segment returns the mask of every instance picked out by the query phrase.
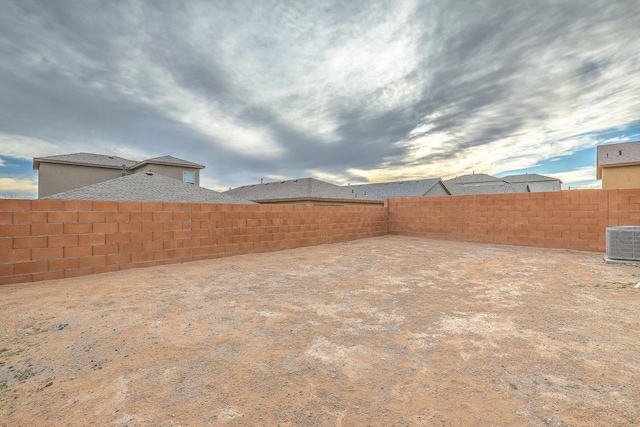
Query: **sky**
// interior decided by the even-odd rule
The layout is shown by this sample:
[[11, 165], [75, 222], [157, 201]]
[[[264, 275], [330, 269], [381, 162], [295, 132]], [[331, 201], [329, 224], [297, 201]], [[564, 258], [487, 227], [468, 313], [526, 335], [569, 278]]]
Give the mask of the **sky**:
[[472, 172], [503, 176], [510, 173], [539, 173], [561, 178], [566, 187], [600, 187], [595, 178], [595, 147], [600, 144], [640, 140], [640, 1], [494, 1], [426, 0], [422, 1], [218, 0], [196, 1], [59, 1], [2, 0], [0, 18], [0, 197], [37, 197], [37, 172], [32, 170], [32, 158], [79, 152], [115, 155], [134, 160], [170, 155], [204, 164], [200, 185], [217, 190], [271, 180], [313, 177], [341, 185], [440, 177], [444, 179]]

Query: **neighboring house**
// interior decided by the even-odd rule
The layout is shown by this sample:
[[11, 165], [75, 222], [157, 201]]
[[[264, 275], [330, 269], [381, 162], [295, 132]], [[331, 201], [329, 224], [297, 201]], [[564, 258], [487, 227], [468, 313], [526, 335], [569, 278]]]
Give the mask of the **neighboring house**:
[[404, 181], [352, 185], [342, 188], [349, 188], [353, 189], [359, 193], [383, 199], [386, 198], [409, 197], [428, 196], [443, 196], [452, 194], [440, 178]]
[[519, 175], [510, 175], [502, 177], [502, 180], [515, 185], [522, 184], [527, 184], [529, 192], [544, 192], [561, 191], [562, 181], [556, 178], [537, 174], [521, 174]]
[[527, 185], [522, 185], [516, 186], [502, 179], [486, 174], [481, 173], [477, 174], [473, 174], [463, 175], [444, 181], [445, 184], [450, 191], [454, 195], [485, 194], [498, 194], [505, 193], [528, 192]]
[[597, 179], [602, 180], [602, 189], [630, 188], [640, 188], [640, 141], [632, 142], [615, 144], [601, 145], [597, 147]]
[[138, 162], [120, 157], [88, 153], [75, 153], [69, 154], [36, 158], [33, 159], [33, 169], [38, 171], [38, 197], [43, 198], [48, 196], [138, 172], [151, 168], [156, 173], [182, 181], [199, 186], [199, 171], [205, 167], [199, 164], [184, 160], [171, 156], [163, 156]]
[[494, 194], [511, 193], [534, 192], [560, 191], [562, 182], [558, 179], [536, 174], [531, 174], [511, 175], [500, 178], [485, 174], [471, 174], [457, 177], [443, 182], [453, 195], [482, 194]]
[[224, 194], [231, 195], [263, 204], [286, 204], [309, 205], [336, 205], [381, 206], [384, 202], [383, 198], [374, 197], [347, 187], [342, 187], [313, 178], [300, 179], [256, 184], [243, 186], [225, 191]]
[[522, 185], [517, 185], [506, 183], [499, 185], [490, 185], [492, 184], [473, 186], [464, 186], [453, 183], [449, 183], [445, 183], [453, 195], [462, 195], [485, 194], [504, 194], [511, 193], [528, 192], [528, 187], [526, 184]]
[[41, 199], [58, 200], [124, 201], [151, 202], [205, 203], [228, 204], [253, 204], [253, 202], [217, 192], [194, 185], [150, 171], [146, 171], [124, 176], [45, 197]]
[[490, 175], [481, 173], [477, 174], [473, 173], [473, 174], [464, 175], [460, 176], [444, 181], [446, 185], [453, 184], [460, 186], [468, 187], [487, 186], [501, 186], [506, 183], [500, 178], [495, 177]]

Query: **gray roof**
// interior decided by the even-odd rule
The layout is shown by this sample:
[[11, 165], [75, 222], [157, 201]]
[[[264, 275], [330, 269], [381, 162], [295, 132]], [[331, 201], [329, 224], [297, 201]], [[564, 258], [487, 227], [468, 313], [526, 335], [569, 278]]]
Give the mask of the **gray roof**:
[[461, 195], [484, 194], [499, 194], [514, 193], [529, 192], [528, 184], [524, 183], [513, 184], [507, 183], [503, 185], [478, 185], [476, 186], [462, 185], [446, 182], [447, 188], [451, 191], [452, 195]]
[[164, 156], [158, 157], [141, 161], [132, 167], [137, 168], [146, 164], [163, 164], [180, 166], [184, 166], [188, 167], [201, 169], [205, 168], [205, 166], [189, 161], [174, 157], [175, 156], [166, 155]]
[[501, 181], [501, 179], [490, 175], [481, 173], [477, 174], [473, 174], [463, 175], [444, 181], [447, 187], [449, 183], [459, 184], [463, 184], [484, 183]]
[[148, 171], [125, 176], [45, 197], [42, 199], [58, 200], [131, 201], [150, 202], [208, 203], [227, 204], [253, 204], [253, 202], [217, 192]]
[[363, 192], [357, 192], [347, 187], [341, 187], [327, 182], [312, 178], [304, 178], [300, 179], [266, 183], [260, 184], [248, 185], [232, 189], [224, 192], [227, 194], [258, 202], [279, 202], [284, 201], [307, 200], [346, 201], [357, 202], [382, 202], [381, 198], [368, 195], [366, 197]]
[[160, 164], [176, 166], [182, 166], [200, 169], [206, 168], [205, 166], [168, 155], [140, 161], [126, 159], [116, 156], [88, 153], [73, 153], [68, 154], [44, 157], [34, 158], [33, 163], [33, 169], [38, 171], [40, 162], [61, 163], [102, 167], [122, 169], [122, 165], [126, 165], [127, 169], [139, 168], [148, 164]]
[[343, 188], [355, 189], [357, 192], [380, 198], [407, 197], [423, 196], [432, 188], [440, 183], [447, 189], [442, 182], [440, 178], [432, 178], [434, 179], [415, 180], [391, 182], [376, 183], [355, 185], [351, 185]]
[[640, 163], [640, 141], [635, 141], [635, 142], [601, 145], [597, 146], [597, 170], [598, 178], [601, 178], [601, 167], [635, 164]]
[[536, 182], [553, 181], [557, 181], [561, 182], [559, 179], [547, 176], [537, 174], [533, 173], [534, 174], [526, 174], [510, 175], [502, 177], [503, 180], [512, 183], [527, 183]]
[[121, 169], [123, 164], [130, 168], [138, 162], [131, 160], [122, 158], [117, 156], [113, 156], [89, 153], [74, 153], [68, 154], [35, 158], [33, 160], [33, 169], [35, 170], [39, 169], [40, 162], [57, 163], [70, 163], [80, 165], [97, 166], [111, 168], [116, 168]]

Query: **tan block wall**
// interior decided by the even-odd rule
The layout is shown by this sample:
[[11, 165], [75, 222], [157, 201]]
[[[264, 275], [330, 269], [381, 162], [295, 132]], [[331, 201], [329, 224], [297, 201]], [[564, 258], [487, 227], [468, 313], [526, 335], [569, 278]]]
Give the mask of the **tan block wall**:
[[619, 189], [640, 188], [640, 165], [632, 165], [630, 166], [626, 166], [608, 167], [602, 168], [602, 189]]
[[385, 207], [324, 207], [265, 205], [230, 205], [163, 203], [26, 200], [0, 199], [0, 284], [27, 282], [78, 276], [134, 268], [260, 252], [274, 251], [312, 245], [333, 243], [388, 234], [388, 213]]
[[0, 284], [17, 283], [70, 277], [142, 267], [339, 242], [390, 234], [453, 240], [606, 252], [606, 226], [640, 226], [640, 189], [622, 189], [460, 196], [426, 197], [387, 199], [384, 207], [357, 207], [270, 205], [236, 205], [0, 199]]
[[640, 226], [640, 189], [622, 190], [590, 190], [535, 193], [527, 193], [388, 199], [391, 234], [465, 241], [582, 250], [600, 252], [606, 252], [606, 226]]

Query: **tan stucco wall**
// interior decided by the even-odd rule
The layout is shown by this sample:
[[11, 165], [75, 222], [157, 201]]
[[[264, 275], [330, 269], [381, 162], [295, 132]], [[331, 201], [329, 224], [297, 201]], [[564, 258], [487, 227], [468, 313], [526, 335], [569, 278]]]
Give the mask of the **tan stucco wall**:
[[640, 188], [640, 165], [632, 165], [630, 166], [606, 167], [602, 169], [602, 189], [636, 188]]
[[200, 186], [199, 173], [200, 169], [180, 166], [172, 166], [157, 164], [146, 164], [138, 168], [132, 170], [133, 173], [143, 172], [149, 170], [161, 175], [183, 181], [183, 172], [191, 172], [195, 173], [195, 185]]
[[38, 197], [42, 198], [62, 192], [102, 182], [122, 176], [120, 169], [101, 168], [93, 167], [64, 164], [46, 163], [42, 162], [39, 166], [38, 171]]

